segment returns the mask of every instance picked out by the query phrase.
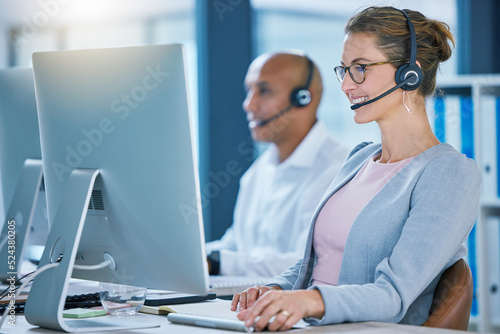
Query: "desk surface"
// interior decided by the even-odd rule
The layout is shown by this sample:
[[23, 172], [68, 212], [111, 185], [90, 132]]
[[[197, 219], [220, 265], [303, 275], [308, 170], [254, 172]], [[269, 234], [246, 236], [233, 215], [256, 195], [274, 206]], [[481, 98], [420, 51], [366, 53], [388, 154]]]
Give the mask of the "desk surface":
[[[437, 333], [462, 333], [459, 331], [437, 329], [413, 326], [399, 325], [374, 322], [367, 322], [362, 323], [344, 324], [324, 326], [309, 326], [305, 328], [293, 330], [293, 333], [353, 333], [357, 334], [372, 333], [386, 334], [415, 333]], [[137, 315], [125, 318], [132, 320], [160, 325], [160, 327], [146, 329], [125, 331], [124, 333], [176, 333], [238, 333], [229, 331], [210, 329], [200, 327], [179, 325], [170, 323], [164, 315], [137, 314]], [[230, 301], [216, 300], [193, 304], [176, 305], [171, 308], [178, 312], [192, 313], [229, 319], [236, 319], [236, 313], [229, 310]], [[17, 315], [15, 328], [5, 322], [0, 333], [63, 333], [58, 331], [48, 330], [35, 327], [27, 323], [23, 315]]]

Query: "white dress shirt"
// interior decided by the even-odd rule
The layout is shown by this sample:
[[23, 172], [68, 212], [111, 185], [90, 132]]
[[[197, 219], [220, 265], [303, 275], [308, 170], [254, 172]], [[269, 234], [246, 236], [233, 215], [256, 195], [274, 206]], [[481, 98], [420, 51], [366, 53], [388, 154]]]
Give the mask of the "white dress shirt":
[[233, 223], [220, 240], [207, 243], [207, 251], [220, 250], [220, 275], [238, 275], [271, 277], [281, 273], [303, 256], [310, 221], [315, 210], [324, 193], [345, 160], [350, 150], [332, 138], [322, 123], [318, 121], [292, 154], [280, 164], [277, 147], [273, 144], [253, 163], [240, 180], [240, 186], [233, 217]]

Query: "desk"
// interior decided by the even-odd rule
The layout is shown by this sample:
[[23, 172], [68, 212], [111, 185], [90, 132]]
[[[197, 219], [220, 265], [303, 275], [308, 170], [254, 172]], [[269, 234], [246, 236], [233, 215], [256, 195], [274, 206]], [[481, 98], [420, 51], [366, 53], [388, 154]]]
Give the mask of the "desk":
[[[385, 334], [418, 333], [427, 334], [464, 333], [460, 331], [437, 329], [413, 326], [390, 324], [375, 322], [365, 322], [363, 323], [344, 324], [324, 326], [310, 326], [306, 328], [293, 330], [292, 333], [346, 333], [365, 334], [372, 333]], [[160, 327], [149, 329], [136, 330], [126, 331], [125, 333], [135, 334], [136, 333], [170, 333], [191, 334], [202, 333], [206, 334], [215, 333], [238, 333], [236, 332], [210, 329], [199, 327], [179, 325], [170, 323], [165, 316], [159, 315], [139, 314], [128, 318], [143, 322], [159, 324]], [[217, 299], [200, 303], [179, 305], [172, 306], [173, 309], [179, 312], [194, 313], [232, 319], [236, 319], [236, 313], [229, 310], [229, 301]], [[64, 333], [62, 332], [43, 329], [32, 326], [26, 322], [24, 316], [20, 315], [16, 317], [16, 327], [11, 327], [6, 322], [0, 332], [12, 334], [23, 333]]]

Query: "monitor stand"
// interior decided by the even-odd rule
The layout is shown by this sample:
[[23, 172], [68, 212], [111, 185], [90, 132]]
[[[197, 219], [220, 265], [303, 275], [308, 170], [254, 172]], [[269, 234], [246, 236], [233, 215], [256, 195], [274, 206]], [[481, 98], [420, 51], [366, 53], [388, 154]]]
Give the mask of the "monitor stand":
[[39, 268], [51, 263], [59, 262], [58, 266], [46, 270], [34, 279], [25, 307], [25, 316], [28, 323], [36, 326], [68, 332], [96, 332], [111, 330], [121, 330], [158, 327], [158, 325], [119, 318], [105, 317], [97, 319], [64, 319], [62, 314], [70, 280], [86, 217], [92, 191], [100, 170], [95, 169], [75, 169], [69, 177], [59, 209], [55, 216], [40, 263]]
[[38, 159], [27, 159], [23, 165], [18, 182], [15, 189], [10, 206], [9, 206], [0, 237], [0, 242], [4, 243], [0, 250], [0, 280], [4, 282], [13, 283], [20, 277], [20, 265], [23, 258], [24, 250], [28, 240], [34, 212], [36, 205], [42, 180], [42, 161]]

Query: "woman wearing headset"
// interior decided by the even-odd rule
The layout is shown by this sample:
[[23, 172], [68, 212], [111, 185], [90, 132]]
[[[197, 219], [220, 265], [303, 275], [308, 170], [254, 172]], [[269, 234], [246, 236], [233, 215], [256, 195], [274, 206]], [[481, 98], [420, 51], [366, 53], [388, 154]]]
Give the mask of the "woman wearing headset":
[[301, 319], [316, 325], [363, 321], [377, 321], [421, 325], [428, 316], [434, 290], [442, 272], [466, 254], [465, 242], [474, 224], [479, 202], [481, 175], [475, 163], [435, 137], [429, 123], [425, 107], [425, 98], [434, 94], [439, 63], [450, 58], [453, 37], [445, 23], [428, 19], [419, 12], [408, 10], [403, 11], [390, 7], [370, 7], [353, 16], [346, 25], [341, 65], [334, 68], [344, 92], [351, 103], [356, 123], [377, 122], [381, 132], [381, 144], [363, 143], [354, 149], [327, 191], [313, 217], [304, 257], [295, 265], [264, 287], [251, 288], [233, 297], [232, 310], [239, 308], [238, 318], [256, 329], [287, 330]]

